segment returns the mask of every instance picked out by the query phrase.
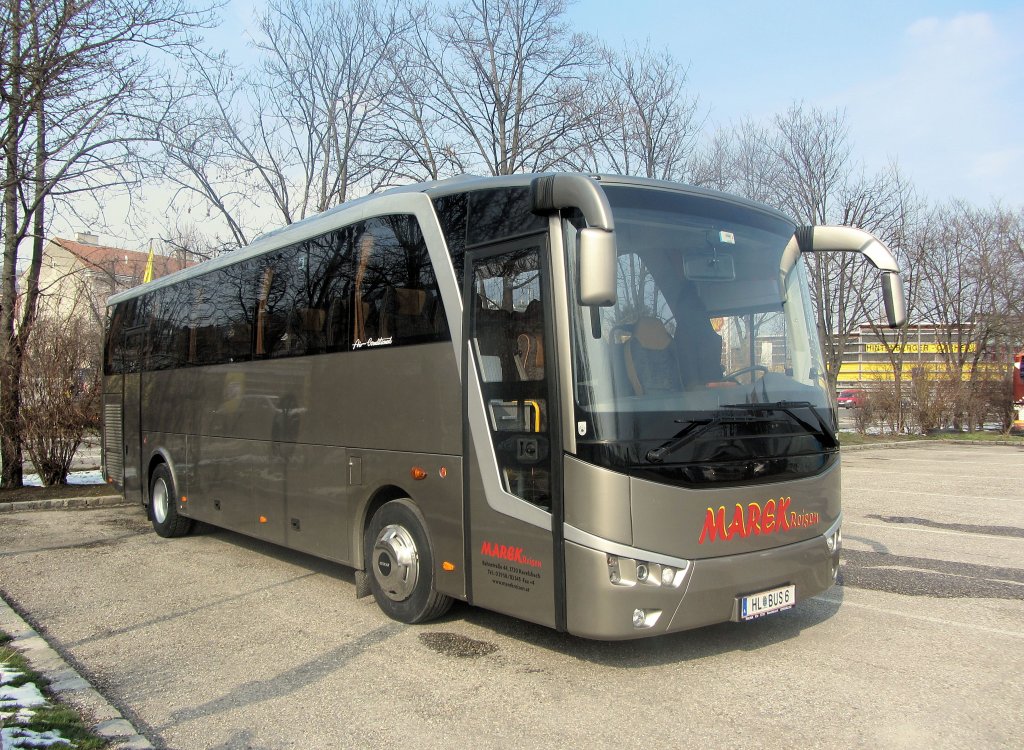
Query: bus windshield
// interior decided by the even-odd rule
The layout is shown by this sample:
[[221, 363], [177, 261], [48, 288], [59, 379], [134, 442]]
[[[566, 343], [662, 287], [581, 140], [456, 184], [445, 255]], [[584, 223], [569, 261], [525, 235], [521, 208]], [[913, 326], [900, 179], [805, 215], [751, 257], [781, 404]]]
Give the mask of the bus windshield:
[[[613, 211], [618, 252], [617, 301], [613, 307], [588, 307], [572, 304], [577, 442], [580, 457], [641, 475], [655, 473], [659, 482], [677, 480], [682, 483], [767, 481], [817, 471], [835, 447], [834, 425], [803, 265], [782, 258], [795, 226], [779, 216], [722, 199], [665, 190], [610, 185], [605, 187]], [[575, 241], [569, 241], [569, 266], [576, 264]]]

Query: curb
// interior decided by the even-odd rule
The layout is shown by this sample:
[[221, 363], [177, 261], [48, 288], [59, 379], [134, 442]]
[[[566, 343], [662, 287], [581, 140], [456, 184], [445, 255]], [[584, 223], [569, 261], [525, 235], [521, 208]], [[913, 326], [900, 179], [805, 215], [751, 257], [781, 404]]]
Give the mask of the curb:
[[70, 704], [93, 719], [91, 730], [110, 743], [110, 750], [154, 750], [154, 745], [146, 738], [72, 667], [0, 596], [0, 628], [13, 638], [7, 645], [21, 652], [33, 669], [49, 681], [49, 692], [61, 700]]
[[0, 513], [7, 512], [64, 509], [73, 509], [120, 506], [133, 504], [126, 501], [122, 495], [107, 495], [109, 496], [87, 497], [53, 498], [44, 500], [31, 500], [12, 502], [0, 502]]
[[908, 448], [932, 445], [996, 446], [1006, 446], [1024, 448], [1024, 443], [1012, 440], [967, 440], [945, 439], [922, 439], [920, 440], [904, 440], [884, 443], [862, 444], [841, 446], [840, 451], [842, 452], [873, 449]]

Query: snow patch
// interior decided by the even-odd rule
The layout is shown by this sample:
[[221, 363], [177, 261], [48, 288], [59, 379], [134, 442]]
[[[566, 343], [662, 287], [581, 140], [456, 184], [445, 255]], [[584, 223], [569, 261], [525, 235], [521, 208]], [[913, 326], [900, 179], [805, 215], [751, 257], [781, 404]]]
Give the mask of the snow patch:
[[48, 705], [47, 701], [34, 683], [28, 683], [16, 687], [5, 685], [0, 687], [0, 709], [9, 709], [23, 707], [35, 707]]
[[9, 668], [4, 664], [0, 664], [0, 685], [7, 685], [24, 676], [23, 672]]
[[58, 731], [37, 732], [19, 727], [13, 727], [0, 730], [0, 746], [6, 750], [45, 748], [61, 745], [69, 747], [74, 747], [73, 743], [61, 736]]
[[[96, 470], [80, 471], [70, 472], [67, 477], [67, 484], [74, 485], [105, 484], [100, 470]], [[29, 486], [42, 486], [42, 482], [38, 474], [25, 474], [23, 478], [24, 485]]]

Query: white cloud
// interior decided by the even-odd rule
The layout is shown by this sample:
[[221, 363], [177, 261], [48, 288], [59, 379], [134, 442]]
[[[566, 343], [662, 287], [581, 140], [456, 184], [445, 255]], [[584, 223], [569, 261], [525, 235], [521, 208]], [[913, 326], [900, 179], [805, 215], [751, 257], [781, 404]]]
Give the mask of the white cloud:
[[1024, 203], [1024, 181], [1020, 177], [1024, 159], [1021, 135], [1024, 131], [1024, 54], [1024, 17], [1010, 13], [1000, 18], [983, 12], [946, 18], [921, 18], [908, 26], [901, 38], [892, 73], [830, 99], [829, 104], [846, 108], [856, 149], [874, 167], [888, 158], [897, 158], [903, 169], [924, 193], [935, 200], [957, 195], [982, 204], [995, 197], [1014, 203]]

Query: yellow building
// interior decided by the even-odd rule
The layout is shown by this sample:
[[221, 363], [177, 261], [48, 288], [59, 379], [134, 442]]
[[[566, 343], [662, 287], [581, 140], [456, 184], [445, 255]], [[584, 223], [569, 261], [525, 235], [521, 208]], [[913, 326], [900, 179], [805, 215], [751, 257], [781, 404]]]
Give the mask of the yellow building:
[[[924, 373], [930, 378], [949, 378], [949, 363], [959, 361], [961, 354], [973, 355], [978, 345], [972, 342], [950, 343], [945, 328], [932, 324], [909, 325], [902, 351], [903, 357], [902, 378], [909, 381], [915, 371]], [[847, 342], [837, 384], [838, 389], [862, 387], [867, 388], [894, 381], [894, 372], [889, 351], [896, 332], [886, 331], [891, 343], [884, 342], [868, 325], [862, 325]], [[1005, 374], [1007, 362], [995, 360], [994, 353], [983, 353], [977, 365], [978, 374], [999, 378]], [[974, 356], [967, 356], [961, 374], [961, 378], [970, 378]], [[955, 356], [948, 356], [947, 352], [956, 352]]]

